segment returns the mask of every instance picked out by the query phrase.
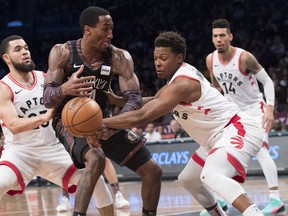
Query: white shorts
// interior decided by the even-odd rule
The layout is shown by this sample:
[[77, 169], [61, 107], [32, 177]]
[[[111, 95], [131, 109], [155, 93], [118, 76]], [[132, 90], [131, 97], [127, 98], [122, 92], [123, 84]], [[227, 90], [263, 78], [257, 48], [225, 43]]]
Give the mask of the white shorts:
[[67, 190], [72, 193], [76, 190], [76, 186], [74, 185], [70, 187], [70, 190], [68, 190], [68, 183], [71, 176], [72, 176], [76, 169], [74, 165], [70, 156], [61, 143], [53, 145], [48, 145], [38, 146], [35, 148], [20, 147], [6, 145], [2, 153], [0, 160], [0, 165], [5, 165], [10, 167], [15, 173], [17, 177], [19, 185], [15, 190], [9, 192], [10, 195], [21, 194], [27, 185], [35, 176], [39, 176], [44, 178], [58, 185], [62, 186]]
[[[255, 104], [248, 107], [244, 110], [245, 113], [253, 117], [254, 121], [255, 119], [262, 127], [262, 121], [265, 110], [265, 106], [264, 102], [260, 102], [260, 103]], [[264, 142], [262, 147], [269, 149], [268, 143], [268, 139], [269, 139], [268, 133], [265, 133], [264, 136]], [[248, 108], [250, 109], [247, 109]]]
[[[239, 176], [235, 178], [237, 181], [242, 182], [245, 180], [248, 164], [253, 156], [257, 154], [262, 146], [264, 134], [264, 130], [260, 124], [255, 121], [245, 113], [241, 112], [234, 116], [230, 124], [219, 132], [212, 140], [208, 145], [213, 147], [209, 152], [202, 146], [197, 149], [194, 155], [192, 155], [192, 159], [196, 162], [203, 167], [206, 159], [209, 155], [214, 153], [219, 148], [225, 148], [227, 153], [227, 158], [231, 164], [235, 167], [239, 174]], [[237, 179], [239, 177], [242, 179]]]

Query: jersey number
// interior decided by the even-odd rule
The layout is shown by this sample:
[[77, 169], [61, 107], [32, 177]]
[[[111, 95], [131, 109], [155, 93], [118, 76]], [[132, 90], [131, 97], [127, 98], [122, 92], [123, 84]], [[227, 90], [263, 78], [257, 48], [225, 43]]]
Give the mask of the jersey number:
[[229, 88], [227, 83], [223, 83], [224, 89], [224, 93], [227, 94], [233, 92], [235, 94], [236, 91], [231, 82], [229, 85]]
[[[40, 126], [45, 128], [49, 126], [49, 121], [45, 123]], [[32, 118], [30, 117], [35, 117], [38, 115], [34, 113], [32, 113], [27, 117]], [[46, 110], [42, 110], [44, 111], [39, 111], [40, 116], [42, 114], [44, 114], [48, 111]], [[35, 129], [39, 129], [40, 125], [39, 127], [33, 128]]]

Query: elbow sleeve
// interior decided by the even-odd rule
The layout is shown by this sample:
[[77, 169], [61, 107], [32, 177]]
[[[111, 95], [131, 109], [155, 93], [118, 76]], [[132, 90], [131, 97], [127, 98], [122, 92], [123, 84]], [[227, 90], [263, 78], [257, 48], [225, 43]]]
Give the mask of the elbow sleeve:
[[53, 82], [52, 83], [48, 83], [44, 85], [44, 92], [43, 94], [44, 104], [46, 108], [54, 108], [58, 107], [65, 97], [62, 92], [61, 89], [61, 85], [57, 83]]
[[266, 99], [266, 103], [269, 105], [270, 105], [274, 106], [275, 100], [275, 90], [274, 85], [272, 80], [267, 73], [263, 67], [255, 76], [263, 85], [264, 93]]
[[137, 110], [141, 108], [143, 104], [142, 100], [141, 91], [127, 91], [123, 93], [123, 98], [127, 99], [127, 101], [123, 108], [122, 109], [120, 113], [123, 113], [128, 111]]

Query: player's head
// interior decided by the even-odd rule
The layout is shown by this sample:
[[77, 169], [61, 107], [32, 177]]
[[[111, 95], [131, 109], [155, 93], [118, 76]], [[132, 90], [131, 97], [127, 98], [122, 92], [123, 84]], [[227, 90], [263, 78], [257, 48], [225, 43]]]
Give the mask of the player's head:
[[168, 32], [163, 32], [159, 34], [159, 36], [155, 39], [154, 44], [155, 45], [154, 52], [154, 62], [157, 74], [159, 78], [171, 78], [173, 75], [178, 69], [182, 64], [185, 58], [186, 54], [186, 44], [185, 40], [179, 33], [171, 31], [166, 31]]
[[90, 41], [91, 48], [93, 48], [97, 50], [100, 49], [107, 49], [113, 37], [113, 22], [109, 12], [106, 10], [102, 8], [94, 6], [91, 6], [82, 11], [82, 12], [80, 16], [80, 20], [79, 21], [80, 27], [83, 33], [83, 37], [86, 41], [86, 39]]
[[32, 59], [31, 58], [30, 52], [28, 46], [22, 37], [17, 35], [13, 35], [6, 38], [1, 42], [0, 49], [0, 53], [2, 60], [6, 63], [10, 70], [15, 69], [20, 72], [25, 73], [29, 72], [35, 69], [35, 65]]
[[233, 36], [231, 32], [230, 23], [225, 19], [217, 19], [212, 22], [212, 41], [215, 47], [218, 51], [220, 53], [222, 53], [226, 51], [230, 45], [232, 40], [233, 40]]

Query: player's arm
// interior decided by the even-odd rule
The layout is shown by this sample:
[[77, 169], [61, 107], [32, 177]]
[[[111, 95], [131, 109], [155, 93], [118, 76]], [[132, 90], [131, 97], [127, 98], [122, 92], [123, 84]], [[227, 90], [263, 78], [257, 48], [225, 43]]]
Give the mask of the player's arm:
[[123, 98], [127, 101], [121, 110], [121, 113], [126, 112], [132, 110], [136, 110], [141, 108], [143, 103], [142, 100], [140, 88], [139, 81], [135, 73], [134, 72], [134, 63], [132, 58], [128, 51], [114, 47], [113, 46], [112, 57], [112, 63], [113, 69], [115, 72], [119, 77], [119, 85], [121, 93]]
[[254, 74], [257, 80], [263, 85], [264, 93], [266, 99], [266, 103], [267, 105], [266, 110], [264, 114], [262, 123], [264, 128], [266, 129], [266, 132], [270, 131], [273, 125], [274, 119], [274, 112], [275, 92], [274, 85], [272, 80], [269, 76], [267, 72], [265, 70], [258, 62], [256, 58], [252, 54], [248, 52], [244, 52], [241, 56], [241, 65], [243, 65], [243, 70], [247, 72], [247, 74], [250, 73]]
[[63, 84], [64, 75], [65, 75], [64, 71], [67, 66], [69, 60], [70, 52], [66, 44], [57, 44], [51, 49], [48, 60], [48, 69], [47, 74], [45, 78], [44, 93], [44, 103], [46, 107], [51, 108], [57, 107], [63, 100], [67, 95], [76, 96], [85, 96], [89, 97], [91, 94], [93, 83], [95, 79], [95, 76], [82, 77], [78, 77], [84, 69], [83, 65], [65, 82]]
[[[119, 96], [114, 93], [112, 89], [108, 90], [110, 91], [105, 92], [108, 98], [110, 104], [113, 104], [119, 107], [123, 107], [127, 102], [127, 99], [126, 99], [121, 96]], [[147, 103], [148, 102], [153, 99], [153, 96], [149, 97], [142, 97], [142, 99], [143, 105]]]
[[212, 64], [212, 53], [210, 53], [206, 58], [206, 67], [208, 68], [210, 76], [210, 79], [212, 84], [218, 91], [222, 93], [223, 90], [222, 89], [215, 77], [213, 73]]
[[141, 125], [145, 124], [171, 112], [174, 108], [177, 105], [181, 102], [190, 103], [199, 99], [200, 97], [200, 86], [199, 82], [191, 79], [185, 78], [177, 78], [173, 83], [162, 88], [151, 101], [147, 103], [139, 110], [132, 111], [120, 114], [116, 116], [109, 118], [103, 119], [103, 123], [106, 127], [115, 129], [122, 128], [128, 128], [137, 127]]
[[7, 85], [0, 82], [0, 118], [3, 122], [6, 128], [7, 127], [13, 134], [17, 134], [21, 132], [32, 130], [49, 121], [53, 116], [53, 110], [48, 110], [45, 114], [41, 114], [31, 118], [19, 118], [17, 114], [17, 112], [12, 101], [12, 94], [8, 86]]

